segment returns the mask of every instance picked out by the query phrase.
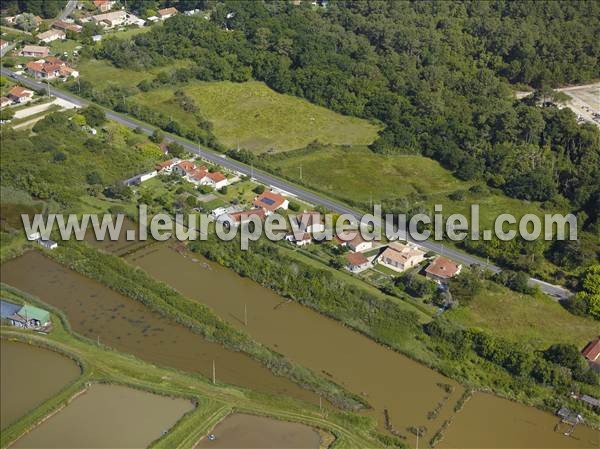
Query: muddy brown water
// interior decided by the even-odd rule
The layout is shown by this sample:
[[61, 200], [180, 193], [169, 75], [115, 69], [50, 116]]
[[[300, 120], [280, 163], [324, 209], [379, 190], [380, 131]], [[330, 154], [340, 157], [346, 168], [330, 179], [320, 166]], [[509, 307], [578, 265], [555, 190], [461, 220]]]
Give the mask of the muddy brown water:
[[[145, 306], [67, 268], [35, 251], [31, 251], [1, 266], [2, 281], [35, 296], [63, 311], [75, 331], [95, 341], [99, 339], [103, 343], [122, 352], [129, 353], [152, 363], [198, 373], [211, 378], [214, 359], [217, 380], [267, 393], [284, 394], [318, 404], [318, 396], [301, 388], [286, 378], [274, 375], [264, 366], [242, 353], [225, 349], [222, 345], [209, 342], [199, 335], [148, 310]], [[35, 269], [35, 276], [30, 275]]]
[[211, 441], [206, 436], [197, 444], [196, 449], [208, 448], [221, 449], [266, 449], [270, 448], [283, 449], [318, 449], [320, 445], [320, 437], [317, 431], [305, 425], [245, 414], [237, 413], [227, 417], [210, 432], [217, 438]]
[[553, 416], [530, 407], [498, 398], [489, 394], [476, 394], [465, 407], [456, 417], [446, 433], [444, 440], [439, 444], [439, 448], [533, 448], [600, 448], [600, 433], [588, 427], [578, 425], [570, 437], [563, 435], [570, 427], [562, 423], [555, 431], [558, 420]]
[[86, 391], [77, 397], [67, 406], [15, 442], [12, 448], [141, 448], [146, 447], [168, 430], [187, 412], [193, 409], [192, 403], [185, 399], [165, 397], [121, 386], [94, 384]]
[[[293, 302], [286, 302], [282, 297], [250, 280], [239, 276], [232, 271], [213, 263], [195, 254], [189, 254], [185, 257], [170, 248], [168, 244], [157, 244], [127, 258], [143, 268], [151, 275], [170, 284], [186, 296], [209, 305], [224, 319], [247, 332], [255, 339], [305, 366], [328, 377], [352, 391], [361, 394], [374, 408], [367, 413], [377, 419], [381, 429], [384, 429], [384, 409], [388, 410], [392, 426], [406, 436], [408, 426], [426, 426], [433, 433], [449, 415], [454, 404], [464, 390], [458, 384], [400, 354], [394, 352], [320, 314]], [[442, 410], [436, 419], [429, 420], [426, 415], [443, 402]], [[454, 391], [446, 401], [446, 393], [436, 384], [452, 384]], [[244, 326], [244, 308], [246, 304], [248, 326]]]
[[23, 343], [12, 342], [2, 339], [0, 343], [0, 429], [3, 429], [57, 393], [68, 384], [76, 379], [81, 373], [78, 365], [72, 360], [55, 352]]
[[[550, 414], [490, 395], [476, 394], [460, 413], [456, 414], [452, 410], [463, 388], [444, 376], [402, 355], [387, 349], [336, 322], [294, 302], [288, 302], [270, 290], [196, 254], [183, 255], [171, 249], [170, 243], [166, 242], [148, 247], [127, 257], [129, 261], [143, 268], [151, 275], [168, 283], [188, 297], [211, 306], [222, 318], [243, 329], [255, 339], [303, 365], [323, 374], [352, 391], [362, 394], [374, 408], [369, 414], [377, 419], [381, 428], [384, 422], [384, 410], [388, 409], [393, 427], [408, 438], [409, 443], [414, 446], [414, 436], [406, 431], [409, 426], [426, 426], [428, 430], [424, 438], [427, 442], [446, 419], [455, 416], [447, 432], [444, 447], [504, 447], [508, 448], [563, 447], [598, 447], [600, 432], [579, 425], [571, 439], [553, 431], [557, 419]], [[455, 388], [448, 399], [438, 383], [452, 384]], [[438, 418], [429, 421], [427, 414], [443, 403]], [[247, 311], [247, 327], [244, 323], [244, 306]]]

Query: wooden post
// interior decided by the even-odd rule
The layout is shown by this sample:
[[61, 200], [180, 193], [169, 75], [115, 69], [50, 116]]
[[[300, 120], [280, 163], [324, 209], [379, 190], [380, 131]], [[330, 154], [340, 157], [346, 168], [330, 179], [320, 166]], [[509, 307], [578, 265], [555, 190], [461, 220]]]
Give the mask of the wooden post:
[[215, 384], [216, 384], [216, 370], [215, 361], [213, 358], [212, 375], [212, 383]]
[[319, 395], [319, 403], [320, 413], [324, 412], [323, 411], [322, 406], [322, 397], [323, 396]]
[[245, 303], [244, 308], [244, 323], [246, 327], [248, 325], [247, 314], [247, 306]]
[[100, 346], [100, 339], [98, 334], [97, 337], [97, 345]]

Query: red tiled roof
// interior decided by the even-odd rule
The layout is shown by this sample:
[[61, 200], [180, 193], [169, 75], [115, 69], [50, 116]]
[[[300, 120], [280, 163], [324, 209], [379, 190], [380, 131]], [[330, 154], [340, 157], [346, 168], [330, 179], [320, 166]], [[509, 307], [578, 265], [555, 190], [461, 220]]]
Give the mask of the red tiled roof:
[[318, 224], [323, 224], [323, 218], [320, 212], [316, 211], [306, 211], [296, 216], [297, 218], [298, 224], [302, 224], [303, 220], [305, 220], [307, 226]]
[[197, 167], [196, 166], [193, 162], [189, 161], [182, 161], [176, 166], [178, 167], [187, 173], [196, 170]]
[[219, 172], [214, 172], [212, 173], [208, 173], [208, 175], [207, 175], [210, 179], [216, 183], [220, 182], [227, 179], [225, 175], [223, 173]]
[[460, 270], [461, 266], [446, 258], [439, 256], [426, 268], [425, 272], [438, 277], [447, 279], [452, 277], [456, 275]]
[[178, 11], [177, 9], [173, 7], [168, 7], [170, 8], [159, 9], [158, 11], [158, 15], [161, 16], [168, 15], [172, 15], [178, 13]]
[[257, 197], [256, 197], [254, 201], [254, 205], [270, 211], [272, 212], [282, 206], [286, 199], [281, 195], [273, 192], [269, 192], [265, 191]]
[[59, 29], [68, 30], [76, 32], [81, 32], [82, 28], [82, 26], [72, 23], [61, 20], [56, 20], [53, 24], [52, 26]]
[[109, 2], [109, 0], [93, 0], [94, 5], [97, 7], [99, 7]]
[[351, 241], [355, 238], [358, 231], [354, 230], [356, 231], [345, 231], [334, 235], [333, 238], [338, 244], [342, 245], [346, 244]]
[[15, 86], [9, 90], [8, 94], [12, 96], [17, 97], [29, 96], [34, 93], [33, 92], [20, 86]]
[[171, 166], [175, 163], [175, 160], [173, 159], [169, 160], [168, 160], [156, 165], [156, 169], [159, 171], [160, 171]]
[[265, 216], [265, 211], [262, 209], [251, 209], [249, 210], [238, 212], [228, 214], [234, 221], [239, 223], [243, 220], [246, 220], [253, 216], [257, 216], [261, 221]]
[[592, 341], [583, 349], [582, 354], [586, 359], [593, 362], [597, 361], [600, 357], [600, 338]]
[[368, 263], [368, 259], [361, 253], [356, 252], [358, 253], [350, 253], [346, 255], [346, 257], [349, 263], [354, 266], [360, 266], [365, 264]]
[[200, 181], [207, 176], [208, 172], [207, 168], [204, 166], [200, 166], [202, 167], [197, 167], [187, 174], [191, 177], [195, 179], [198, 181]]

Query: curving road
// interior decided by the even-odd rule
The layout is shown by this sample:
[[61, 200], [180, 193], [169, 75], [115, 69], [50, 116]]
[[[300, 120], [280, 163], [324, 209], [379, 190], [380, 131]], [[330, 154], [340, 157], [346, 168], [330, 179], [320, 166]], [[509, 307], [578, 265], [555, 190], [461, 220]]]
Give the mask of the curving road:
[[[182, 139], [172, 136], [167, 136], [166, 141], [174, 141], [180, 144], [189, 151], [211, 162], [252, 177], [258, 181], [289, 193], [294, 196], [313, 204], [320, 205], [338, 213], [350, 214], [358, 220], [363, 214], [327, 197], [317, 194], [237, 161], [223, 157], [223, 155], [190, 143]], [[75, 95], [41, 83], [24, 76], [18, 75], [4, 68], [0, 68], [1, 74], [12, 78], [32, 89], [46, 92], [80, 106], [84, 106], [92, 103]], [[441, 244], [433, 241], [416, 242], [427, 249], [437, 253], [441, 253], [458, 262], [465, 265], [485, 265], [491, 272], [500, 272], [501, 268], [492, 264], [482, 263], [480, 259], [452, 248], [448, 248]], [[106, 112], [107, 117], [130, 128], [138, 128], [150, 136], [156, 128], [145, 123], [137, 121], [108, 109], [103, 108]], [[572, 295], [569, 290], [531, 277], [529, 283], [533, 286], [537, 286], [544, 292], [556, 300], [566, 299]], [[414, 241], [409, 236], [409, 240]]]

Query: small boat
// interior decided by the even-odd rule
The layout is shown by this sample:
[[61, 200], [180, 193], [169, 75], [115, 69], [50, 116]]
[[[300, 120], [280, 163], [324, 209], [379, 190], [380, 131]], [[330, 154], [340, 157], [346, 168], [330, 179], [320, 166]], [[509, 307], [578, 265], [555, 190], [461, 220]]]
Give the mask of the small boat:
[[208, 436], [208, 440], [210, 441], [214, 441], [216, 440], [216, 436], [213, 434], [209, 434]]

